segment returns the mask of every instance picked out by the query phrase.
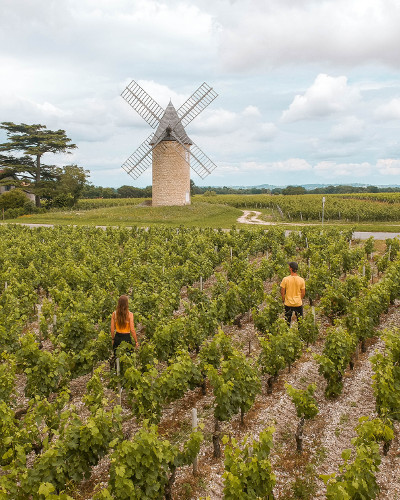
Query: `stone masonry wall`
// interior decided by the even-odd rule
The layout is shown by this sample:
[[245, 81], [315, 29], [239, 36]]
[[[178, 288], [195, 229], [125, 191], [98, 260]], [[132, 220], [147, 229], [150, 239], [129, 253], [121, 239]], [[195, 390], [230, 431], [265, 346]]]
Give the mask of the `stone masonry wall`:
[[[182, 146], [172, 141], [164, 141], [156, 146], [153, 151], [152, 166], [152, 206], [167, 206], [186, 205], [190, 204], [190, 171], [188, 154]], [[188, 161], [181, 157], [181, 152], [185, 155]]]

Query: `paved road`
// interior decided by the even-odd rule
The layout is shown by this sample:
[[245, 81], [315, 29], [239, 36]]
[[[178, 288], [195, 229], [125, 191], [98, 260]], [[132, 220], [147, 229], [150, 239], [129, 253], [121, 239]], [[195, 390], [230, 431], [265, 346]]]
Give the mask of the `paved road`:
[[377, 240], [384, 240], [390, 238], [400, 238], [400, 232], [395, 233], [391, 232], [392, 233], [384, 232], [361, 232], [355, 231], [353, 234], [353, 238], [356, 239], [365, 240], [372, 236]]

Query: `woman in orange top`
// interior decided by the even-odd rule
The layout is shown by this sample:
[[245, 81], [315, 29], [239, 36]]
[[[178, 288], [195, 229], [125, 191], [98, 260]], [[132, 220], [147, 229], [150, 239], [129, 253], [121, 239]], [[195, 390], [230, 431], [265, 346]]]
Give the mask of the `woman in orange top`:
[[128, 297], [122, 294], [119, 298], [116, 310], [113, 312], [111, 322], [111, 337], [112, 337], [114, 353], [121, 342], [127, 342], [132, 344], [132, 334], [137, 348], [139, 346], [134, 325], [133, 313], [129, 311], [128, 304]]

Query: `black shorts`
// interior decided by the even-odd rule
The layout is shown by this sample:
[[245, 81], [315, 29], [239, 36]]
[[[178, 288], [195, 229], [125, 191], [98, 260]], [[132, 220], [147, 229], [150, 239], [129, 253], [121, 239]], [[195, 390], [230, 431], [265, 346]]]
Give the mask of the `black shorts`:
[[292, 313], [295, 312], [297, 321], [299, 317], [303, 317], [303, 306], [299, 306], [295, 307], [285, 305], [285, 318], [288, 324], [290, 324], [292, 316]]
[[122, 342], [127, 342], [131, 344], [133, 344], [131, 334], [129, 333], [122, 333], [116, 332], [115, 335], [113, 343], [113, 347], [114, 353], [118, 347]]

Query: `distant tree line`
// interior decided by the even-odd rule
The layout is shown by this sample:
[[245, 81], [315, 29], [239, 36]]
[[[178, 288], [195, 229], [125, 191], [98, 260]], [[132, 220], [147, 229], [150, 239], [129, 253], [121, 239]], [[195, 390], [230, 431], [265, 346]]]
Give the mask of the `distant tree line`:
[[295, 195], [308, 194], [340, 194], [363, 193], [395, 192], [400, 192], [400, 187], [391, 187], [363, 186], [339, 185], [328, 185], [330, 186], [320, 187], [308, 190], [301, 186], [288, 186], [285, 188], [275, 188], [271, 190], [271, 194]]
[[[368, 186], [364, 187], [344, 185], [320, 187], [314, 189], [308, 190], [301, 186], [288, 186], [285, 188], [275, 188], [271, 189], [254, 187], [250, 188], [236, 188], [224, 186], [222, 187], [210, 186], [204, 187], [196, 186], [193, 180], [191, 180], [191, 195], [202, 194], [208, 196], [228, 194], [248, 195], [259, 194], [274, 194], [291, 195], [314, 194], [339, 194], [362, 193], [395, 192], [400, 192], [400, 187], [386, 187]], [[81, 195], [82, 198], [151, 198], [152, 194], [152, 186], [142, 188], [125, 185], [118, 188], [103, 187], [86, 184], [83, 189]]]
[[152, 194], [152, 187], [148, 186], [144, 188], [140, 188], [126, 185], [124, 185], [118, 188], [95, 186], [91, 184], [87, 183], [82, 190], [81, 197], [90, 199], [99, 198], [151, 198]]

